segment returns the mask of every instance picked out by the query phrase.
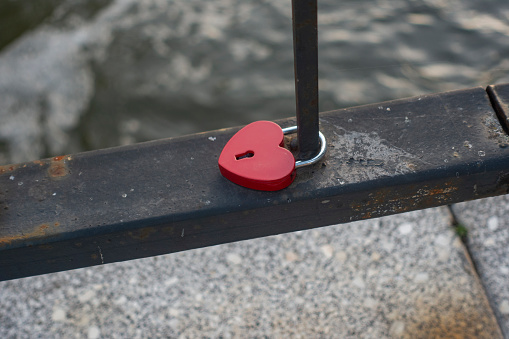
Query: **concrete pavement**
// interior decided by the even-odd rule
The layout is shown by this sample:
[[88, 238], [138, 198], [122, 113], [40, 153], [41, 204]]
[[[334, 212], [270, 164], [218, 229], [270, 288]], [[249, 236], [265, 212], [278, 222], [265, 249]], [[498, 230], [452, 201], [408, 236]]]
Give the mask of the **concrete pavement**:
[[485, 293], [464, 245], [451, 227], [451, 216], [447, 206], [383, 218], [252, 240], [144, 259], [4, 282], [0, 283], [0, 337], [5, 338], [233, 338], [259, 337], [288, 338], [501, 338], [502, 334]]

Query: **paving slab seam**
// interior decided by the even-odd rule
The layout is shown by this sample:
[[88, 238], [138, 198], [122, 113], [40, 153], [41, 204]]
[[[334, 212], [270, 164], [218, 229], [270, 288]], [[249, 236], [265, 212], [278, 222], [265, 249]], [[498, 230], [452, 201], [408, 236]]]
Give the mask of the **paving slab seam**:
[[469, 235], [467, 239], [470, 254], [477, 267], [477, 271], [482, 281], [491, 306], [495, 313], [499, 325], [506, 338], [509, 338], [509, 286], [507, 282], [509, 274], [509, 249], [507, 245], [509, 241], [509, 221], [506, 216], [509, 210], [509, 195], [490, 198], [451, 205], [458, 220], [468, 229]]
[[463, 225], [459, 220], [451, 204], [447, 206], [451, 216], [451, 225], [455, 230], [463, 245], [466, 257], [470, 263], [472, 267], [476, 277], [483, 291], [489, 305], [491, 312], [497, 323], [497, 325], [504, 338], [508, 338], [504, 335], [503, 326], [501, 323], [501, 319], [497, 316], [496, 311], [496, 306], [494, 302], [490, 297], [491, 293], [488, 293], [488, 288], [487, 283], [483, 280], [478, 268], [477, 264], [473, 258], [468, 242], [468, 233], [462, 236], [458, 232], [458, 227], [464, 227], [469, 225]]

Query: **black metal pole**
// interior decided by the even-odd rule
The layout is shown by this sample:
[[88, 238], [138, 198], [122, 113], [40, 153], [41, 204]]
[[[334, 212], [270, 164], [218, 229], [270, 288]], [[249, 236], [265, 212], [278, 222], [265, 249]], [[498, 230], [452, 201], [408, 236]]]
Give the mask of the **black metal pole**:
[[317, 20], [317, 0], [292, 0], [292, 14], [294, 57], [295, 87], [296, 91], [296, 110], [298, 130], [299, 159], [308, 159], [316, 154], [319, 149], [319, 139], [318, 134], [319, 130], [318, 109], [318, 43]]

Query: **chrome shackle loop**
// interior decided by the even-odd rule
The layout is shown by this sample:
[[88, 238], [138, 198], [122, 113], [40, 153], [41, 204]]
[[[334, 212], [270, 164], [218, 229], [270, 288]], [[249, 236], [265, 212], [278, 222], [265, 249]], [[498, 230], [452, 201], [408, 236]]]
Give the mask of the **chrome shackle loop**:
[[[308, 160], [300, 160], [296, 161], [295, 166], [295, 168], [298, 168], [314, 164], [320, 160], [322, 159], [326, 152], [327, 144], [326, 140], [323, 134], [319, 131], [320, 149], [318, 153], [312, 158]], [[296, 126], [286, 128], [282, 129], [285, 135], [290, 134], [297, 132], [298, 127]]]

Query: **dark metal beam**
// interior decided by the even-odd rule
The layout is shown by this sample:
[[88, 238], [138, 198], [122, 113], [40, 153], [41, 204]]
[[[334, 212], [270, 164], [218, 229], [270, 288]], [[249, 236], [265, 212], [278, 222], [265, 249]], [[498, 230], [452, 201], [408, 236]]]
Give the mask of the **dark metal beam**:
[[[509, 138], [502, 129], [485, 90], [475, 88], [322, 113], [320, 117], [322, 130], [329, 143], [327, 155], [320, 164], [299, 170], [295, 182], [286, 189], [276, 192], [256, 191], [237, 186], [221, 176], [216, 162], [223, 146], [238, 129], [227, 129], [188, 136], [84, 153], [9, 166], [0, 166], [0, 280], [4, 280], [162, 254], [288, 232], [376, 217], [507, 193], [509, 186]], [[294, 119], [279, 121], [283, 127], [294, 125]], [[508, 94], [498, 91], [499, 96]]]
[[487, 91], [490, 98], [491, 102], [504, 129], [506, 133], [509, 133], [509, 84], [503, 84], [501, 85], [488, 86]]
[[318, 104], [318, 42], [317, 19], [317, 0], [292, 0], [292, 18], [293, 34], [294, 62], [296, 105], [296, 111], [298, 130], [297, 134], [299, 150], [298, 158], [301, 160], [306, 160], [311, 158], [319, 152], [319, 140], [318, 133], [319, 129]]

